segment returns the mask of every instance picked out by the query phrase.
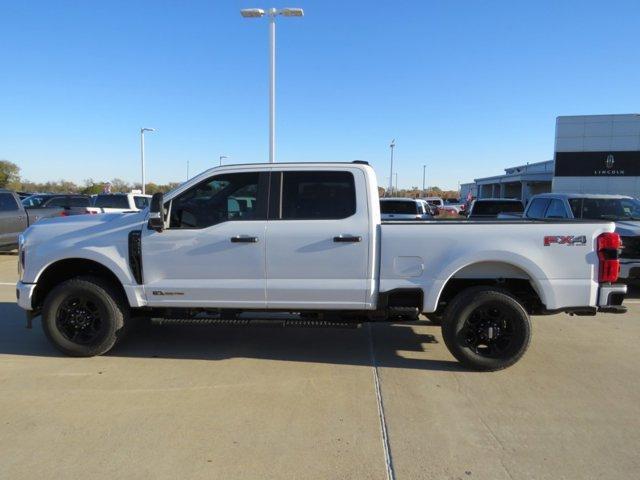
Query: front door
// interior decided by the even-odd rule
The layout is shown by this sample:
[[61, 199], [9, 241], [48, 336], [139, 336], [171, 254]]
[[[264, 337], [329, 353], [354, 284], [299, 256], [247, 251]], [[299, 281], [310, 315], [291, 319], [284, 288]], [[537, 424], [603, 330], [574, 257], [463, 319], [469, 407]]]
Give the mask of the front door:
[[366, 197], [365, 175], [359, 169], [330, 171], [296, 170], [285, 171], [273, 171], [271, 177], [271, 189], [266, 251], [267, 269], [267, 303], [269, 308], [304, 309], [364, 309], [372, 286], [370, 264], [370, 225]]
[[13, 193], [9, 192], [0, 192], [0, 246], [17, 245], [19, 235], [27, 226], [27, 219], [26, 214], [19, 206]]
[[268, 173], [248, 172], [218, 174], [177, 195], [165, 204], [168, 214], [168, 226], [164, 231], [158, 232], [144, 228], [142, 243], [143, 271], [145, 293], [149, 306], [181, 306], [219, 308], [262, 308], [266, 305], [265, 294], [265, 240]]

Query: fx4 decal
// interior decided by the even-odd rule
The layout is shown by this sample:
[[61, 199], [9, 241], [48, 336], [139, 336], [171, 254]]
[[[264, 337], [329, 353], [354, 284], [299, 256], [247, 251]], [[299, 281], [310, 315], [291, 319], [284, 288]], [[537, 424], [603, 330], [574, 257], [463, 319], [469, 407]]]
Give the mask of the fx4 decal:
[[588, 243], [585, 235], [577, 236], [568, 235], [566, 236], [544, 236], [544, 246], [550, 246], [553, 244], [565, 245], [570, 246], [584, 246]]

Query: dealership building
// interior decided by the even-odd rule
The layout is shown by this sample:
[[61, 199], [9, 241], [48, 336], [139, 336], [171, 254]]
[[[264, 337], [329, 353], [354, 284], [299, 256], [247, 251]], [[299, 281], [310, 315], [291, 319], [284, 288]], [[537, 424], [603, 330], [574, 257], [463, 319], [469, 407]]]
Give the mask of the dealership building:
[[554, 159], [507, 168], [504, 174], [495, 176], [476, 179], [471, 183], [461, 185], [460, 197], [465, 199], [469, 191], [475, 198], [518, 198], [526, 201], [535, 194], [549, 192], [622, 194], [640, 198], [640, 114], [561, 116], [556, 119]]

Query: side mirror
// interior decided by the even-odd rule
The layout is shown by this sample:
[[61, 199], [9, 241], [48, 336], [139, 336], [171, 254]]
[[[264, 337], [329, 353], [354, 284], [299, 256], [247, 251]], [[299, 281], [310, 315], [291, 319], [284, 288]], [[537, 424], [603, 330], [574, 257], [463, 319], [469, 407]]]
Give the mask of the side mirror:
[[163, 194], [160, 192], [156, 192], [158, 193], [153, 194], [150, 204], [150, 211], [148, 221], [148, 228], [156, 231], [161, 233], [164, 229], [164, 207]]

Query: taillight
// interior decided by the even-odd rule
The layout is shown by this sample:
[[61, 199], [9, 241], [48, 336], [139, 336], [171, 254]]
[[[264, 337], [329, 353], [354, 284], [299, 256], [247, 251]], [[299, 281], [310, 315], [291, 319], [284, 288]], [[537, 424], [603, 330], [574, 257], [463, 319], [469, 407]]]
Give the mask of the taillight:
[[615, 282], [618, 278], [620, 270], [619, 255], [619, 250], [621, 247], [621, 240], [619, 234], [615, 233], [603, 233], [598, 237], [597, 244], [597, 250], [599, 261], [599, 282]]

